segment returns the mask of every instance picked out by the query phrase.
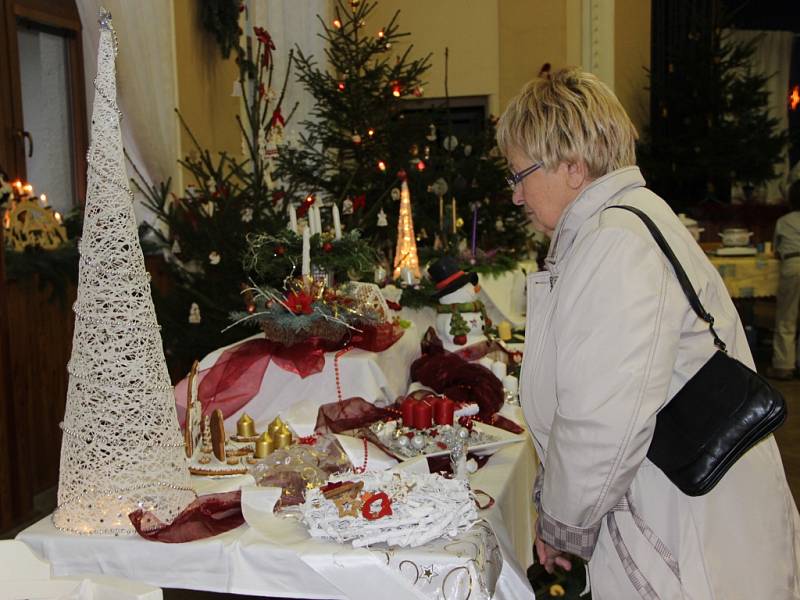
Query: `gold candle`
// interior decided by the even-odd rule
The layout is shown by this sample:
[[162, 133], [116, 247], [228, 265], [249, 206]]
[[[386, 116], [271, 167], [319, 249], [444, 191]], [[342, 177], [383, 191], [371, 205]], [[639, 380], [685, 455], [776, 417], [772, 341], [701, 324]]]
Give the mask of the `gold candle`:
[[275, 447], [276, 449], [289, 447], [292, 442], [292, 434], [285, 425], [280, 429], [275, 437]]
[[272, 438], [266, 430], [257, 440], [255, 446], [255, 458], [265, 458], [274, 451], [274, 443]]
[[504, 341], [509, 341], [512, 337], [512, 330], [510, 322], [506, 321], [502, 321], [497, 325], [498, 334], [499, 338]]
[[249, 415], [245, 413], [240, 418], [237, 422], [237, 433], [238, 437], [252, 437], [256, 435], [256, 433], [253, 419]]
[[277, 435], [280, 430], [285, 428], [286, 426], [282, 421], [279, 416], [270, 423], [267, 430], [270, 436], [275, 440]]

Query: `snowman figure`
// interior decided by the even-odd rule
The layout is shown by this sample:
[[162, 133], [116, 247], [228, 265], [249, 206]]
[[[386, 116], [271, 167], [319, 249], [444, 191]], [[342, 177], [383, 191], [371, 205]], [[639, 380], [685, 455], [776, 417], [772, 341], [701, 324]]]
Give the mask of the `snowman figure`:
[[483, 303], [478, 299], [478, 274], [464, 271], [460, 269], [456, 260], [451, 257], [445, 257], [429, 265], [428, 272], [436, 287], [435, 297], [440, 301], [437, 309], [436, 330], [447, 351], [454, 351], [486, 340], [485, 328], [490, 326]]

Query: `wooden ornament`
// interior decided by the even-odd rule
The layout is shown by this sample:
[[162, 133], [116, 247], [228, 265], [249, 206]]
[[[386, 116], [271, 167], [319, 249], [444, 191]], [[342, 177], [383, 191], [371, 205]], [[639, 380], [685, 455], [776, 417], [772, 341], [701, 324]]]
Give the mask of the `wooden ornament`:
[[195, 360], [188, 376], [187, 389], [187, 399], [186, 420], [184, 430], [184, 437], [185, 451], [187, 458], [191, 459], [193, 455], [195, 447], [194, 443], [195, 437], [198, 433], [195, 429], [195, 415], [200, 413], [199, 401], [195, 406], [195, 396], [194, 392], [195, 388], [194, 382], [197, 375], [198, 361]]
[[362, 509], [363, 503], [359, 497], [352, 497], [348, 495], [342, 495], [336, 497], [332, 500], [336, 506], [340, 518], [348, 516], [356, 518], [358, 517]]
[[223, 415], [221, 409], [216, 409], [212, 414], [210, 422], [211, 436], [211, 443], [214, 456], [220, 461], [225, 462], [226, 458], [225, 444], [226, 438]]

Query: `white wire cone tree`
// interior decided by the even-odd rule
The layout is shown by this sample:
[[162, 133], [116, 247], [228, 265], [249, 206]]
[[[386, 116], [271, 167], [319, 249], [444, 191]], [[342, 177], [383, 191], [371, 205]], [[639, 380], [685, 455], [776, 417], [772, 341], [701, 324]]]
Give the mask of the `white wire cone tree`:
[[64, 419], [57, 508], [53, 516], [54, 524], [61, 529], [86, 534], [126, 534], [135, 532], [127, 514], [141, 507], [168, 523], [196, 496], [189, 484], [189, 475], [173, 397], [150, 290], [150, 278], [145, 269], [125, 167], [116, 94], [115, 64], [116, 40], [109, 13], [101, 10], [98, 64], [88, 160], [87, 189], [83, 234], [80, 244], [80, 265], [72, 353], [68, 367], [69, 385]]

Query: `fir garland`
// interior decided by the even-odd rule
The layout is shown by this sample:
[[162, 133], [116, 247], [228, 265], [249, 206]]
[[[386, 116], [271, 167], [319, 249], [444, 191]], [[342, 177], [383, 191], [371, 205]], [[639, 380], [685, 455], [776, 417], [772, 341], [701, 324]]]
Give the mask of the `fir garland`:
[[[274, 234], [252, 234], [248, 236], [248, 245], [243, 261], [244, 269], [263, 284], [281, 289], [285, 278], [293, 275], [298, 277], [302, 258], [302, 238], [290, 230], [286, 229]], [[344, 235], [337, 241], [328, 234], [316, 234], [311, 237], [310, 244], [312, 265], [333, 275], [336, 280], [360, 279], [362, 273], [369, 273], [370, 278], [379, 258], [371, 245], [361, 238], [359, 231], [355, 230]]]

